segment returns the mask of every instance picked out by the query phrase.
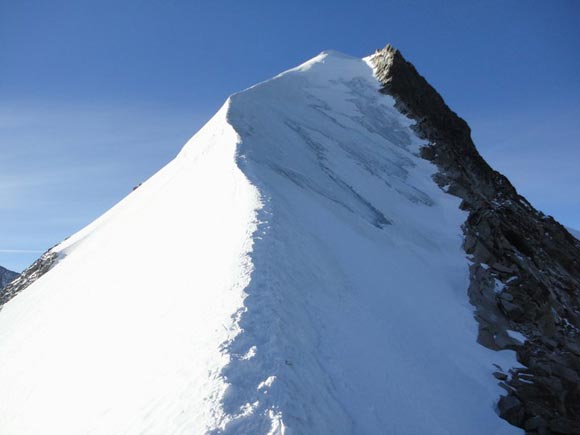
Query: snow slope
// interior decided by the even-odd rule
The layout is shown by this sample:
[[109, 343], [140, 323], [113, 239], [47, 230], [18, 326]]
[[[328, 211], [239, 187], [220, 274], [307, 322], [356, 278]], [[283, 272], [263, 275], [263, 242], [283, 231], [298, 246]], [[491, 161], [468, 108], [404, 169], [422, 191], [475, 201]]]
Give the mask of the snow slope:
[[468, 262], [461, 247], [463, 214], [457, 199], [440, 190], [431, 178], [436, 168], [416, 155], [421, 144], [410, 128], [410, 122], [395, 110], [393, 99], [378, 93], [378, 84], [366, 61], [326, 51], [305, 64], [231, 97], [210, 122], [187, 143], [176, 159], [95, 222], [55, 248], [62, 260], [48, 273], [4, 306], [0, 314], [0, 433], [14, 435], [215, 434], [502, 434], [521, 433], [496, 416], [494, 405], [501, 391], [492, 375], [497, 363], [506, 369], [516, 364], [512, 353], [493, 352], [476, 344], [477, 327], [467, 298]]

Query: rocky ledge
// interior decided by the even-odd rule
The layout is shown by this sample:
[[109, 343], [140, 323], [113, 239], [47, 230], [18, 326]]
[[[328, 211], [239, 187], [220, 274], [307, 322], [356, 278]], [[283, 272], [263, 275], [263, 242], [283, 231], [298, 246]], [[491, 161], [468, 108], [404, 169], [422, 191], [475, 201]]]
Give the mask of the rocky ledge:
[[0, 308], [11, 299], [30, 285], [51, 269], [56, 263], [58, 258], [58, 254], [49, 250], [24, 271], [18, 277], [8, 284], [0, 294]]
[[499, 415], [512, 424], [525, 429], [528, 434], [580, 434], [580, 242], [553, 218], [538, 211], [515, 189], [506, 177], [491, 168], [478, 152], [472, 140], [469, 126], [447, 106], [442, 98], [401, 54], [398, 50], [389, 45], [371, 57], [382, 86], [381, 91], [395, 98], [398, 109], [415, 121], [414, 130], [429, 143], [422, 150], [422, 156], [436, 164], [439, 170], [434, 179], [444, 190], [462, 199], [461, 208], [469, 212], [469, 216], [463, 227], [465, 237], [464, 248], [472, 264], [470, 268], [471, 283], [468, 292], [479, 326], [479, 343], [493, 350], [511, 349], [516, 352], [518, 360], [525, 368], [501, 368], [494, 374], [507, 393], [498, 400]]

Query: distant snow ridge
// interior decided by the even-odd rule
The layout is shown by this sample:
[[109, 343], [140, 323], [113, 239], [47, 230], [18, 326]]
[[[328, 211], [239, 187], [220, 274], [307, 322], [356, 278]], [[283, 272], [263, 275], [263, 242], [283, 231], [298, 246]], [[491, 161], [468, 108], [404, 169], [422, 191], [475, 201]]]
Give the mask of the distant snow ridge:
[[13, 434], [231, 434], [501, 434], [522, 433], [497, 417], [494, 404], [501, 391], [491, 375], [498, 366], [516, 366], [512, 352], [493, 352], [476, 344], [477, 328], [467, 297], [468, 262], [461, 247], [464, 215], [457, 199], [443, 192], [431, 179], [436, 167], [417, 156], [421, 143], [389, 97], [378, 93], [379, 85], [366, 61], [327, 51], [298, 67], [231, 97], [210, 122], [188, 142], [178, 157], [111, 210], [52, 251], [65, 255], [52, 269], [5, 305], [0, 315], [0, 433]]
[[2, 291], [6, 286], [8, 284], [18, 276], [18, 273], [12, 271], [0, 266], [0, 293], [1, 295]]
[[572, 228], [567, 227], [567, 229], [570, 233], [572, 235], [577, 239], [580, 240], [580, 231], [577, 230]]

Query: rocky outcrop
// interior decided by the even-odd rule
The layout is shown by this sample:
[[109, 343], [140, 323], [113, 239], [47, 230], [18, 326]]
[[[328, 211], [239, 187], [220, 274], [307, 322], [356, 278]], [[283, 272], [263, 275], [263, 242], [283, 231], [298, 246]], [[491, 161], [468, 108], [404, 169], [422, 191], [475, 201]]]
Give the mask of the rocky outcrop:
[[0, 293], [1, 295], [3, 289], [13, 280], [18, 276], [18, 273], [12, 271], [0, 266]]
[[506, 177], [491, 168], [479, 154], [472, 140], [469, 126], [447, 106], [442, 98], [401, 54], [397, 49], [389, 46], [375, 53], [371, 59], [382, 87], [381, 91], [394, 97], [399, 110], [417, 122], [413, 129], [429, 143], [422, 150], [422, 156], [436, 164], [440, 170], [434, 179], [443, 189], [462, 199], [461, 208], [470, 213], [463, 227], [465, 237], [464, 248], [472, 263], [470, 270], [471, 282], [468, 292], [479, 326], [479, 343], [493, 350], [511, 349], [516, 352], [518, 360], [525, 368], [502, 368], [495, 374], [506, 393], [498, 402], [499, 415], [512, 424], [523, 428], [530, 434], [580, 434], [580, 242], [553, 218], [538, 211], [515, 189]]
[[49, 250], [24, 271], [18, 277], [8, 284], [0, 294], [0, 308], [7, 302], [34, 282], [51, 269], [56, 263], [58, 259], [58, 254]]

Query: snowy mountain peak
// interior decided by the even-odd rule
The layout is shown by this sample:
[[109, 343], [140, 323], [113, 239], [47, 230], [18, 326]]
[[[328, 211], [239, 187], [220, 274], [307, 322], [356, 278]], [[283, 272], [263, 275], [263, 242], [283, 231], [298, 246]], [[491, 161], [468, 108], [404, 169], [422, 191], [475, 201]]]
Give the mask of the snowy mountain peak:
[[[457, 198], [461, 185], [453, 180], [452, 195], [438, 184], [447, 173], [437, 160], [425, 158], [434, 141], [414, 118], [416, 107], [398, 89], [393, 70], [409, 73], [390, 49], [361, 60], [328, 50], [299, 66], [230, 97], [216, 115], [190, 139], [175, 159], [100, 218], [50, 251], [28, 274], [0, 312], [0, 433], [119, 434], [350, 434], [354, 433], [507, 434], [522, 432], [497, 416], [494, 406], [503, 391], [493, 373], [508, 380], [510, 368], [518, 366], [513, 350], [485, 347], [477, 343], [482, 334], [470, 303], [473, 263], [464, 248], [465, 199]], [[414, 76], [415, 86], [426, 86]]]
[[18, 276], [18, 273], [12, 271], [0, 266], [0, 294], [4, 288], [5, 287]]

